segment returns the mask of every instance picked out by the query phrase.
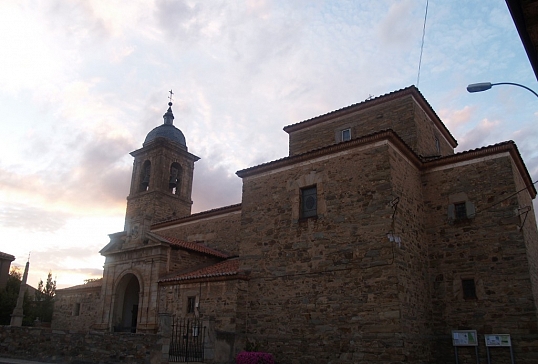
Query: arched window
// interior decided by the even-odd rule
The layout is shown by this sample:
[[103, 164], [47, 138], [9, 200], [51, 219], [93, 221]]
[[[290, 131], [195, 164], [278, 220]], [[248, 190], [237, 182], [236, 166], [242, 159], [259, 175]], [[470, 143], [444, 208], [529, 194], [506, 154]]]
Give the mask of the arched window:
[[146, 160], [143, 165], [141, 173], [140, 186], [139, 192], [147, 191], [149, 188], [150, 177], [151, 171], [151, 162], [148, 160]]
[[181, 180], [182, 171], [181, 167], [178, 163], [174, 162], [172, 164], [170, 168], [169, 189], [172, 194], [178, 195], [180, 194]]

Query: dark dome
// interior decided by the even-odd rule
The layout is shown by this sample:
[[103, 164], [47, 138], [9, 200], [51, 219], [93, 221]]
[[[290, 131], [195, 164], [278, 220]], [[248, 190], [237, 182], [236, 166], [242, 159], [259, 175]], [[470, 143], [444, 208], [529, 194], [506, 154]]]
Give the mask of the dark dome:
[[168, 106], [169, 106], [167, 112], [163, 115], [164, 123], [150, 131], [147, 135], [143, 144], [143, 146], [157, 138], [162, 137], [179, 144], [186, 148], [186, 143], [185, 138], [182, 132], [177, 128], [173, 124], [174, 116], [171, 108], [173, 103], [169, 101]]
[[163, 137], [168, 139], [173, 142], [180, 144], [186, 147], [186, 143], [185, 138], [182, 132], [172, 124], [163, 124], [150, 131], [147, 135], [143, 144], [143, 146], [150, 142], [159, 137]]

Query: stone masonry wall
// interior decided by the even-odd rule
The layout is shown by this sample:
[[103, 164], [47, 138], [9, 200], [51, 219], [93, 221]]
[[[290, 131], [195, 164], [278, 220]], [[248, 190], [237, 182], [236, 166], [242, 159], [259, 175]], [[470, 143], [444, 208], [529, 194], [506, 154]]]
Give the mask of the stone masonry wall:
[[[406, 358], [401, 327], [398, 268], [394, 261], [393, 246], [386, 236], [391, 227], [392, 210], [389, 202], [393, 200], [388, 144], [354, 149], [244, 179], [241, 246], [240, 254], [242, 268], [251, 271], [246, 294], [247, 304], [237, 312], [246, 316], [237, 318], [245, 321], [245, 338], [261, 342], [261, 350], [272, 352], [279, 363], [306, 362], [327, 363], [336, 360], [340, 363], [374, 362], [401, 362]], [[318, 217], [304, 220], [299, 219], [300, 187], [317, 185]]]
[[395, 149], [390, 149], [391, 167], [391, 174], [394, 199], [394, 217], [393, 234], [401, 238], [401, 243], [394, 242], [393, 247], [395, 254], [395, 264], [398, 270], [398, 286], [400, 306], [401, 327], [403, 346], [407, 361], [415, 363], [423, 363], [430, 362], [431, 308], [429, 289], [428, 254], [428, 245], [425, 232], [424, 215], [424, 197], [422, 191], [420, 171]]
[[118, 283], [127, 275], [132, 274], [136, 276], [140, 287], [140, 294], [138, 306], [140, 310], [138, 319], [137, 332], [157, 332], [157, 295], [158, 287], [157, 280], [163, 274], [167, 273], [169, 246], [151, 243], [146, 246], [106, 256], [105, 267], [103, 276], [102, 301], [103, 308], [102, 315], [99, 319], [99, 329], [106, 330], [117, 324], [120, 316], [118, 302], [122, 302], [117, 291]]
[[[434, 135], [436, 128], [416, 102], [412, 96], [408, 95], [374, 106], [307, 128], [290, 132], [289, 137], [289, 155], [295, 155], [340, 142], [340, 131], [351, 127], [351, 135], [353, 139], [386, 129], [393, 129], [417, 154], [426, 155], [436, 155]], [[453, 150], [444, 138], [438, 137], [443, 155], [453, 154]]]
[[[53, 329], [68, 329], [74, 331], [88, 331], [97, 322], [97, 318], [101, 307], [100, 297], [101, 287], [96, 287], [92, 289], [66, 290], [58, 290], [54, 300], [54, 306], [53, 317], [51, 325]], [[78, 312], [75, 308], [78, 304]]]
[[74, 333], [58, 330], [39, 328], [0, 326], [0, 357], [36, 360], [54, 363], [73, 363], [88, 364], [92, 363], [107, 364], [125, 363], [131, 364], [148, 363], [153, 364], [169, 362], [163, 361], [161, 336], [157, 335], [127, 334], [115, 334], [99, 332]]
[[523, 214], [519, 215], [519, 221], [518, 226], [522, 227], [523, 236], [525, 237], [527, 257], [529, 266], [529, 273], [531, 278], [532, 288], [535, 305], [538, 304], [538, 237], [536, 221], [536, 216], [531, 196], [527, 190], [531, 186], [527, 186], [520, 174], [516, 166], [512, 160], [512, 168], [514, 176], [516, 189], [518, 192], [518, 204], [520, 208], [531, 207], [527, 215]]
[[[214, 346], [214, 361], [218, 363], [229, 363], [237, 353], [235, 340], [236, 336], [236, 316], [238, 293], [238, 280], [226, 280], [222, 281], [188, 283], [172, 284], [161, 284], [159, 288], [159, 312], [172, 314], [175, 319], [182, 318], [198, 318], [205, 322], [211, 322], [214, 336], [209, 344]], [[196, 297], [198, 305], [194, 313], [187, 313], [187, 297]]]
[[[518, 206], [518, 197], [514, 194], [517, 190], [510, 156], [505, 154], [451, 166], [440, 167], [426, 172], [423, 177], [423, 185], [425, 189], [426, 228], [431, 237], [429, 251], [433, 314], [433, 331], [437, 339], [433, 357], [437, 363], [454, 363], [454, 353], [450, 338], [452, 329], [475, 329], [480, 336], [479, 344], [482, 360], [486, 360], [482, 335], [498, 333], [512, 335], [516, 363], [535, 363], [537, 358], [536, 347], [538, 340], [537, 331], [536, 308], [529, 271], [530, 267], [523, 234], [518, 228], [521, 219], [515, 216], [515, 210]], [[447, 211], [449, 203], [466, 198], [476, 206], [476, 216], [454, 221], [448, 219]], [[462, 279], [474, 279], [477, 299], [463, 299]], [[499, 363], [509, 362], [507, 357], [494, 361]]]
[[[414, 112], [414, 118], [416, 126], [416, 146], [415, 150], [421, 155], [426, 157], [440, 155], [445, 156], [454, 154], [454, 148], [450, 145], [434, 123], [431, 120], [418, 103], [414, 102], [413, 104]], [[439, 152], [437, 149], [435, 141], [436, 137], [439, 142]]]
[[236, 213], [228, 213], [221, 216], [216, 216], [180, 224], [179, 225], [153, 230], [156, 233], [165, 236], [173, 236], [186, 241], [199, 241], [215, 249], [232, 254], [238, 254], [239, 246], [239, 235], [241, 212]]
[[[148, 145], [132, 153], [135, 157], [132, 176], [130, 193], [127, 199], [127, 205], [124, 229], [127, 233], [127, 244], [133, 244], [140, 243], [144, 238], [151, 224], [156, 222], [190, 215], [192, 203], [191, 199], [194, 163], [196, 157], [188, 153], [177, 145], [163, 138], [159, 138]], [[169, 187], [170, 175], [170, 169], [173, 163], [180, 164], [181, 170], [177, 193], [172, 193]], [[148, 191], [140, 191], [144, 165], [147, 160], [151, 163]]]
[[168, 269], [166, 273], [161, 273], [161, 277], [170, 274], [174, 272], [183, 271], [187, 269], [192, 269], [196, 267], [200, 267], [200, 268], [218, 263], [221, 259], [203, 254], [199, 253], [176, 248], [170, 248], [169, 255], [170, 253], [170, 257], [168, 265]]
[[[197, 316], [201, 319], [209, 319], [216, 323], [216, 329], [232, 333], [235, 332], [235, 312], [237, 297], [237, 281], [233, 280], [228, 280], [224, 281], [172, 284], [161, 284], [159, 288], [159, 312], [172, 314], [176, 317], [193, 317]], [[195, 313], [187, 313], [187, 297], [195, 297], [199, 305]]]

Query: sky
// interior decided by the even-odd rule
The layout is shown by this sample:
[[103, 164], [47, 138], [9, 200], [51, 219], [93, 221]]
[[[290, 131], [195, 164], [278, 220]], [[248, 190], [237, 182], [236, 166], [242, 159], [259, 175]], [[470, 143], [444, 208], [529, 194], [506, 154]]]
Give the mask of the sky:
[[459, 142], [458, 152], [514, 139], [534, 181], [538, 179], [538, 131], [538, 100], [529, 91], [513, 86], [496, 86], [487, 92], [468, 94], [465, 86], [478, 82], [516, 82], [537, 90], [537, 82], [504, 0], [430, 0], [428, 7], [421, 66], [418, 74], [427, 0], [325, 0], [213, 0], [209, 1], [151, 0], [1, 0], [0, 5], [0, 245], [0, 251], [16, 256], [12, 265], [23, 266], [31, 253], [28, 283], [35, 287], [51, 270], [59, 288], [80, 284], [87, 278], [101, 278], [104, 258], [97, 252], [109, 242], [108, 234], [122, 231], [133, 161], [128, 152], [141, 148], [147, 132], [162, 124], [171, 88], [173, 92], [174, 124], [183, 131], [190, 152], [202, 158], [194, 166], [193, 213], [241, 202], [241, 181], [235, 171], [287, 156], [289, 142], [282, 127], [415, 84]]

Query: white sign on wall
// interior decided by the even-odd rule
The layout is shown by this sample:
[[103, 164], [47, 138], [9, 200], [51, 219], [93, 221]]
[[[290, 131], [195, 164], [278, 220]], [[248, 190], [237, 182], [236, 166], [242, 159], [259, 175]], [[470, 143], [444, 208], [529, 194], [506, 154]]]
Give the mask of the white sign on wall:
[[508, 334], [488, 334], [490, 335], [485, 335], [485, 343], [487, 347], [511, 347], [511, 342], [510, 335]]
[[454, 330], [452, 332], [453, 346], [478, 346], [477, 334], [476, 330]]

